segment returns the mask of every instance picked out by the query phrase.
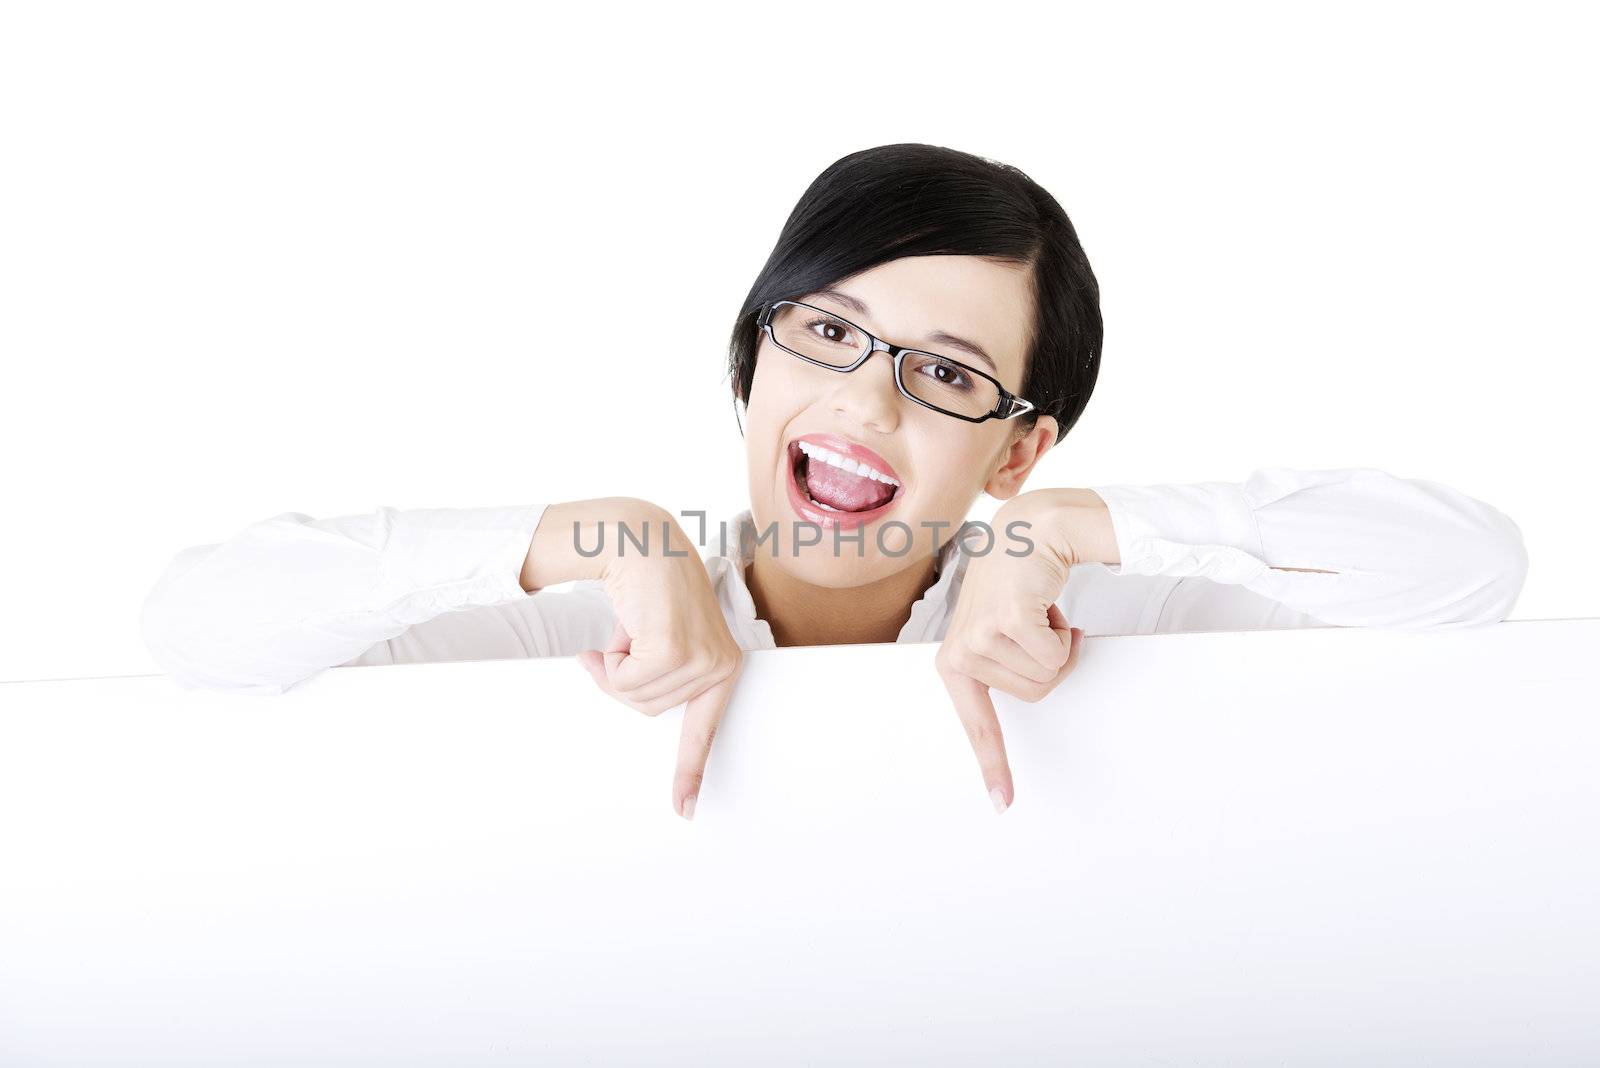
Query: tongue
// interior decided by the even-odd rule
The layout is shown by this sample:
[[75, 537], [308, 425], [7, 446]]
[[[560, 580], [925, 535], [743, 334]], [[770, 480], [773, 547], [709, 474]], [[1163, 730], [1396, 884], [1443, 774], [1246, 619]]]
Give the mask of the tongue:
[[859, 512], [879, 507], [892, 497], [895, 488], [877, 480], [847, 472], [833, 465], [807, 461], [806, 489], [813, 500], [841, 511]]

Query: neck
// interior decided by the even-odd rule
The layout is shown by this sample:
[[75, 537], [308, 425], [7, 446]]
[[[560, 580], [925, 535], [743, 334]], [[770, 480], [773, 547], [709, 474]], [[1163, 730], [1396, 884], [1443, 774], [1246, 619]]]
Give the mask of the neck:
[[935, 581], [937, 561], [931, 556], [867, 585], [838, 588], [815, 586], [784, 572], [770, 553], [757, 549], [745, 575], [759, 617], [769, 623], [776, 646], [893, 643], [909, 618], [911, 607]]

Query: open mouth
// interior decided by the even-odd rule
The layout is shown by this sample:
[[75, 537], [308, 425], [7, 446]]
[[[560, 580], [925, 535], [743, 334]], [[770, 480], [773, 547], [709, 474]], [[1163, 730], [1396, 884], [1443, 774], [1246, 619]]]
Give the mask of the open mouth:
[[852, 527], [881, 516], [890, 509], [904, 492], [903, 485], [889, 464], [872, 451], [839, 438], [827, 435], [805, 435], [788, 444], [789, 498], [800, 518], [819, 524]]

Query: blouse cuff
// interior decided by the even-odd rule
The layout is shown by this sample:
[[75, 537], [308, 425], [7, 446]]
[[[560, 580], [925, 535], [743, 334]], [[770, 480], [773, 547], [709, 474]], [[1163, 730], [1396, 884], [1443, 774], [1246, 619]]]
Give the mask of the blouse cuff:
[[1153, 485], [1110, 485], [1089, 487], [1104, 500], [1111, 517], [1120, 563], [1106, 567], [1114, 575], [1204, 576], [1220, 582], [1244, 584], [1268, 569], [1261, 534], [1240, 484], [1220, 481], [1185, 484]]

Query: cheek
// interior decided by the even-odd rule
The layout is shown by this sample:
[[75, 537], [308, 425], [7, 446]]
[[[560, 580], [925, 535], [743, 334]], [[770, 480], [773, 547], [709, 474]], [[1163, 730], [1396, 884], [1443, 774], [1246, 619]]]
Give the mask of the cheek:
[[990, 453], [947, 433], [927, 436], [919, 444], [914, 454], [917, 458], [916, 468], [923, 491], [922, 495], [928, 509], [964, 511], [983, 484]]
[[757, 361], [746, 409], [746, 437], [751, 439], [780, 435], [789, 422], [813, 402], [816, 389], [815, 379], [805, 375], [806, 365], [795, 359], [781, 359], [763, 351]]
[[796, 381], [783, 362], [767, 358], [764, 354], [757, 364], [745, 410], [744, 431], [748, 467], [754, 492], [768, 487], [786, 436], [809, 401], [802, 382]]

